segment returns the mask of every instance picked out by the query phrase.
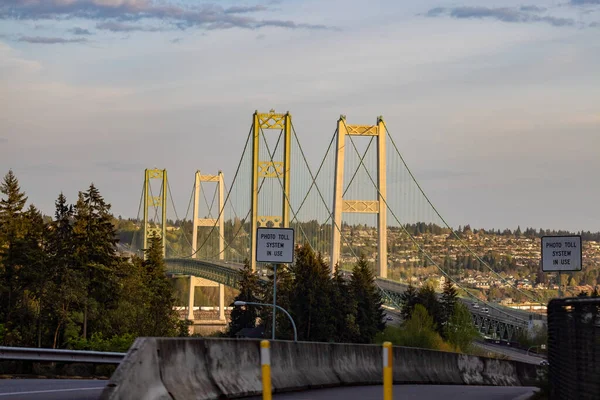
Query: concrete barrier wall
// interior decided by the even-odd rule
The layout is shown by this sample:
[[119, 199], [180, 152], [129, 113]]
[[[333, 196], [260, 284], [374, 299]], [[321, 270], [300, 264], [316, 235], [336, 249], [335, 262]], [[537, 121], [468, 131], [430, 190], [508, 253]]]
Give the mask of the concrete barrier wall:
[[[150, 400], [217, 399], [224, 394], [228, 398], [236, 398], [261, 394], [260, 341], [253, 340], [178, 338], [141, 338], [136, 341], [102, 393], [101, 400], [139, 399]], [[344, 385], [382, 384], [382, 347], [373, 345], [333, 344], [321, 343], [276, 341], [271, 343], [271, 366], [273, 391], [278, 392]], [[394, 346], [393, 363], [394, 383], [505, 385], [534, 385], [538, 372], [538, 366], [509, 361], [470, 356], [459, 354]]]

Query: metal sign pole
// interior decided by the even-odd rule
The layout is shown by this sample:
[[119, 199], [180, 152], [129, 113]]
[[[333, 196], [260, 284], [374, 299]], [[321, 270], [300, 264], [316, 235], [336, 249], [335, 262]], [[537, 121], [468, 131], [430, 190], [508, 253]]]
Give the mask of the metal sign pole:
[[273, 283], [273, 312], [272, 333], [272, 340], [275, 340], [276, 315], [276, 296], [277, 276], [276, 272], [277, 268], [277, 264], [273, 264], [273, 269], [274, 273], [273, 278], [274, 282]]
[[561, 291], [562, 283], [561, 276], [561, 272], [559, 269], [558, 274], [558, 298], [561, 298], [562, 296]]

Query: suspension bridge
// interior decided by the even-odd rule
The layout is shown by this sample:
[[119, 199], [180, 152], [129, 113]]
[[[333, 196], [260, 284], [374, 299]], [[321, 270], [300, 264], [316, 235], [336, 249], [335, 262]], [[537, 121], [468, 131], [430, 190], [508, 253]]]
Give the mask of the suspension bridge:
[[[129, 250], [140, 255], [151, 235], [158, 235], [162, 240], [168, 273], [190, 275], [190, 286], [220, 286], [219, 320], [224, 321], [223, 286], [236, 287], [240, 268], [247, 259], [254, 270], [264, 270], [267, 266], [256, 262], [256, 242], [254, 235], [258, 227], [290, 227], [295, 229], [297, 245], [309, 245], [333, 267], [350, 270], [361, 254], [374, 264], [378, 285], [388, 306], [398, 309], [399, 299], [407, 284], [399, 272], [402, 268], [413, 272], [428, 268], [456, 285], [471, 311], [475, 325], [486, 335], [510, 340], [518, 330], [525, 329], [540, 317], [485, 301], [458, 280], [458, 272], [443, 261], [450, 252], [443, 249], [449, 239], [455, 244], [453, 251], [470, 256], [499, 281], [520, 291], [532, 301], [539, 302], [533, 293], [519, 289], [492, 268], [451, 228], [431, 202], [404, 160], [383, 118], [378, 116], [373, 124], [359, 125], [349, 124], [345, 116], [339, 118], [323, 157], [317, 168], [311, 168], [289, 113], [277, 113], [273, 110], [267, 113], [254, 113], [239, 162], [228, 186], [221, 171], [213, 175], [196, 172], [185, 215], [178, 213], [171, 192], [166, 170], [146, 170], [138, 213], [139, 231], [133, 237]], [[167, 226], [167, 208], [172, 206], [176, 228]], [[486, 305], [487, 312], [472, 306], [473, 301]], [[193, 305], [193, 290], [189, 291]], [[188, 318], [193, 318], [191, 307]]]

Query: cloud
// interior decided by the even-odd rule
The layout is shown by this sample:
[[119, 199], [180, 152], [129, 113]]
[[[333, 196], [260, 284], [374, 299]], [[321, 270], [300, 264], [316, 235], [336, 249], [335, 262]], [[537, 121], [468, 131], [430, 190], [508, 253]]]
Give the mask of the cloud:
[[28, 36], [23, 36], [18, 39], [19, 42], [25, 42], [35, 44], [56, 44], [79, 43], [84, 43], [88, 40], [84, 38], [68, 39], [61, 38], [55, 37], [46, 37], [34, 36], [36, 37]]
[[[208, 29], [226, 29], [233, 28], [256, 29], [264, 27], [278, 27], [292, 29], [326, 29], [325, 25], [315, 25], [275, 19], [265, 20], [249, 16], [247, 14], [269, 10], [267, 6], [262, 5], [248, 6], [233, 6], [226, 8], [216, 4], [206, 4], [185, 6], [174, 0], [166, 1], [144, 0], [3, 0], [0, 10], [0, 19], [35, 20], [62, 20], [72, 18], [76, 18], [117, 22], [129, 22], [150, 19], [160, 20], [182, 29], [189, 27], [198, 27]], [[146, 29], [132, 28], [128, 31]]]
[[480, 19], [489, 18], [498, 20], [503, 22], [514, 23], [529, 23], [542, 22], [559, 27], [575, 25], [575, 20], [568, 18], [560, 18], [549, 16], [542, 16], [531, 14], [531, 12], [540, 12], [543, 10], [535, 6], [523, 6], [519, 9], [509, 8], [467, 7], [444, 8], [438, 7], [430, 10], [425, 14], [430, 17], [446, 16], [450, 16], [457, 19]]
[[254, 12], [265, 11], [269, 8], [263, 5], [257, 5], [255, 6], [233, 6], [228, 8], [223, 11], [226, 13], [231, 14], [250, 13]]
[[135, 31], [154, 32], [162, 31], [164, 29], [159, 27], [147, 26], [143, 26], [125, 23], [112, 21], [96, 23], [96, 28], [102, 30], [108, 30], [112, 32], [131, 32]]
[[79, 27], [75, 27], [70, 30], [70, 32], [76, 35], [92, 35], [92, 34], [88, 29], [84, 29]]
[[0, 137], [0, 143], [7, 143], [8, 141], [8, 139], [4, 137]]
[[600, 5], [600, 0], [571, 0], [570, 4], [571, 3], [573, 5]]
[[540, 7], [533, 5], [525, 5], [520, 7], [520, 10], [526, 12], [539, 12], [537, 13], [543, 12], [547, 10], [546, 8]]
[[171, 39], [170, 42], [176, 44], [176, 43], [180, 43], [182, 40], [182, 38], [173, 38], [175, 39]]

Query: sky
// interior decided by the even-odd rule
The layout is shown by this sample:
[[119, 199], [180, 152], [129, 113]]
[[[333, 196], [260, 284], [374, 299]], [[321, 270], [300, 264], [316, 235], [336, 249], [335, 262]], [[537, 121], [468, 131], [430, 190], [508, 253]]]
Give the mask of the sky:
[[291, 111], [294, 125], [312, 166], [317, 168], [342, 113], [351, 124], [370, 124], [383, 114], [389, 130], [422, 187], [449, 224], [501, 229], [523, 227], [600, 231], [600, 156], [600, 0], [527, 1], [423, 0], [419, 2], [334, 0], [233, 1], [151, 0], [1, 0], [0, 9], [0, 174], [12, 169], [32, 202], [48, 215], [53, 215], [55, 197], [62, 191], [71, 202], [93, 181], [118, 216], [136, 217], [145, 168], [167, 168], [177, 208], [185, 210], [197, 168], [208, 174], [223, 170], [227, 179], [235, 172], [255, 110]]

